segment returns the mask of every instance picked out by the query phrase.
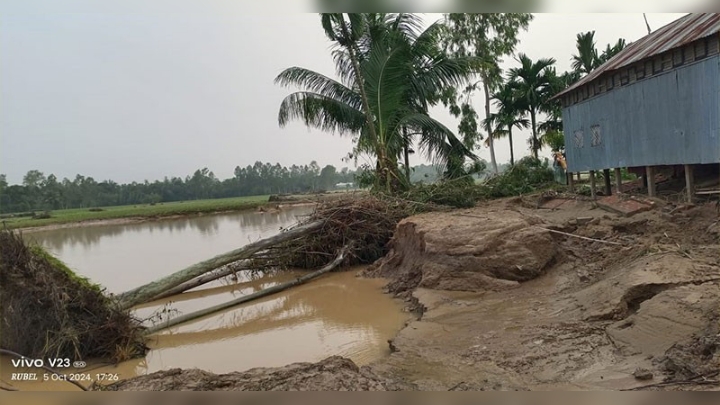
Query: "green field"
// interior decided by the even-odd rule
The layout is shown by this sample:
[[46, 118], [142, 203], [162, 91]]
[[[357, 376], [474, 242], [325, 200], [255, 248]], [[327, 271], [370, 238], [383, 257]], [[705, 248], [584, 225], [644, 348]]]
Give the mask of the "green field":
[[37, 219], [29, 217], [7, 218], [1, 220], [10, 229], [24, 228], [96, 220], [103, 220], [125, 218], [156, 218], [169, 216], [184, 215], [253, 209], [268, 203], [268, 195], [262, 196], [255, 196], [232, 198], [160, 203], [153, 205], [148, 204], [110, 207], [102, 207], [100, 211], [91, 211], [87, 208], [51, 211], [51, 218]]

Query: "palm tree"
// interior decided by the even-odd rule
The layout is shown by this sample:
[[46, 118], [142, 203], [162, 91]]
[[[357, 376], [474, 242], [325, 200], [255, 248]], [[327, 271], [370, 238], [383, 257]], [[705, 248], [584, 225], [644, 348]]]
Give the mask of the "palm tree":
[[598, 66], [599, 66], [608, 61], [627, 46], [625, 39], [621, 38], [613, 45], [607, 44], [606, 48], [598, 58], [599, 63]]
[[597, 51], [594, 37], [595, 31], [589, 31], [589, 32], [577, 34], [577, 41], [576, 45], [578, 53], [572, 56], [572, 68], [576, 71], [586, 75], [596, 68], [600, 65], [599, 56]]
[[[538, 125], [538, 132], [541, 133], [539, 140], [541, 147], [549, 146], [554, 152], [564, 148], [564, 138], [562, 118], [562, 107], [558, 99], [554, 101], [548, 101], [541, 106], [540, 111], [546, 115], [546, 119]], [[580, 79], [581, 73], [577, 71], [573, 71], [565, 72], [559, 75], [554, 67], [550, 67], [545, 71], [550, 83], [548, 89], [549, 95], [555, 95], [568, 87]]]
[[552, 78], [549, 70], [556, 62], [554, 58], [544, 58], [534, 61], [524, 54], [520, 54], [517, 59], [522, 66], [510, 69], [509, 78], [512, 83], [516, 98], [523, 106], [525, 111], [529, 112], [532, 132], [532, 140], [531, 140], [534, 157], [538, 159], [538, 150], [540, 145], [537, 133], [537, 115], [546, 104], [552, 93]]
[[421, 31], [421, 20], [412, 14], [350, 14], [346, 17], [338, 14], [322, 14], [322, 23], [329, 38], [335, 41], [337, 45], [333, 53], [340, 82], [310, 70], [298, 67], [287, 68], [274, 80], [282, 86], [294, 85], [305, 89], [288, 95], [281, 104], [278, 117], [281, 127], [295, 119], [301, 119], [308, 126], [339, 133], [352, 135], [356, 141], [354, 152], [368, 154], [376, 157], [375, 188], [391, 191], [401, 188], [404, 182], [398, 170], [398, 160], [409, 147], [409, 137], [419, 136], [419, 147], [430, 158], [443, 165], [456, 155], [476, 158], [448, 128], [428, 115], [428, 101], [444, 87], [461, 85], [473, 72], [474, 61], [469, 58], [449, 58], [438, 46], [440, 28], [437, 23]]
[[531, 125], [524, 115], [526, 110], [524, 104], [516, 96], [516, 90], [517, 84], [512, 82], [507, 82], [501, 86], [499, 90], [492, 94], [492, 99], [498, 111], [489, 115], [485, 123], [487, 127], [495, 128], [491, 133], [492, 139], [498, 139], [508, 135], [510, 150], [510, 165], [514, 166], [514, 157], [512, 131], [514, 127], [521, 128], [527, 128]]

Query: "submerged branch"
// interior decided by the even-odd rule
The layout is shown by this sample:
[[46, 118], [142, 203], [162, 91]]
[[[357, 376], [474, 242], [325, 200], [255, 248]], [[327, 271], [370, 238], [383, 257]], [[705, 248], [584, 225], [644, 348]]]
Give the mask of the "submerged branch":
[[305, 275], [294, 280], [271, 287], [246, 296], [245, 296], [220, 304], [201, 310], [171, 319], [164, 323], [147, 329], [146, 334], [152, 334], [165, 329], [205, 316], [251, 301], [283, 291], [311, 280], [320, 276], [336, 268], [342, 263], [351, 247], [349, 244], [342, 248], [334, 260], [322, 268], [314, 272]]

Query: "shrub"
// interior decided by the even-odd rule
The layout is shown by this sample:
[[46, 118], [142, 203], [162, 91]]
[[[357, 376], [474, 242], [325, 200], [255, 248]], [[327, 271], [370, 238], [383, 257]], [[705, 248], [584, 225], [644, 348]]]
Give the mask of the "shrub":
[[525, 157], [519, 161], [513, 166], [498, 176], [491, 178], [482, 185], [484, 191], [484, 195], [489, 198], [497, 198], [515, 196], [530, 193], [549, 186], [553, 184], [554, 180], [553, 170], [549, 167], [549, 161], [546, 159], [542, 161], [533, 157]]

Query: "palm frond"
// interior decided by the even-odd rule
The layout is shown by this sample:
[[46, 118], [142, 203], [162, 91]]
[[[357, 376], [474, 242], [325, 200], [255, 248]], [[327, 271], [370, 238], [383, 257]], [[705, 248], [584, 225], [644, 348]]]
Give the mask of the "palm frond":
[[345, 103], [353, 107], [360, 109], [362, 104], [361, 98], [357, 93], [340, 83], [321, 74], [308, 69], [297, 67], [291, 67], [280, 73], [275, 79], [275, 83], [285, 87], [294, 85], [310, 92], [316, 93], [325, 97], [337, 100]]
[[368, 59], [363, 65], [363, 70], [365, 89], [371, 109], [375, 113], [374, 120], [376, 124], [381, 143], [385, 143], [388, 136], [392, 135], [391, 127], [395, 125], [394, 118], [401, 114], [400, 109], [407, 109], [405, 102], [408, 87], [406, 78], [408, 69], [406, 49], [400, 48], [388, 50], [381, 46], [373, 48]]
[[303, 121], [308, 126], [327, 131], [336, 132], [340, 134], [355, 133], [361, 132], [366, 123], [365, 117], [362, 111], [350, 105], [320, 94], [309, 92], [295, 92], [286, 97], [281, 103], [278, 115], [278, 122], [281, 127], [286, 126], [290, 121], [298, 119]]
[[401, 123], [414, 131], [421, 134], [419, 142], [419, 149], [428, 159], [437, 164], [442, 164], [448, 160], [453, 155], [465, 157], [475, 160], [480, 159], [462, 143], [449, 128], [426, 114], [418, 113], [412, 113], [402, 118]]

